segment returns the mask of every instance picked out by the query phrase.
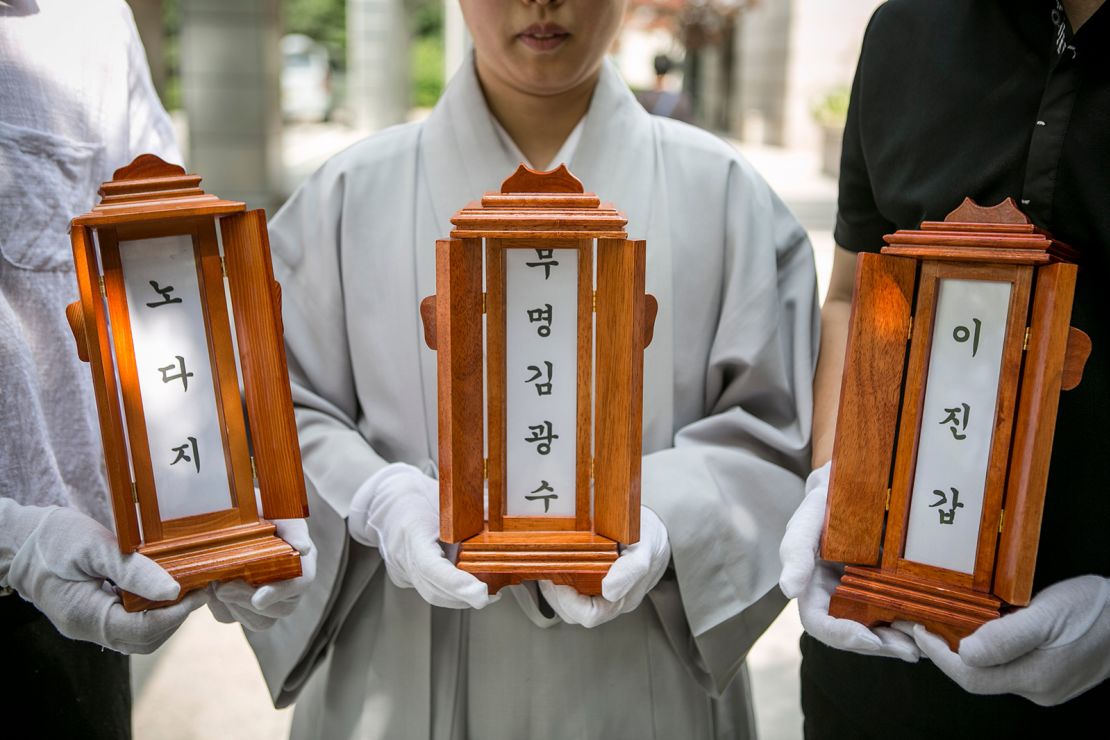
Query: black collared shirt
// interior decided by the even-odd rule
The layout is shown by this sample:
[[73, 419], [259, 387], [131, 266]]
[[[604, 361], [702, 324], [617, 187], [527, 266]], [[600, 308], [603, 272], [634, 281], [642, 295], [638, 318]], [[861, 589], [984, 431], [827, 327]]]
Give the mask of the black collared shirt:
[[[1054, 444], [1034, 589], [1083, 573], [1110, 576], [1110, 263], [1110, 8], [1104, 5], [1075, 34], [1056, 0], [891, 0], [877, 9], [867, 30], [853, 88], [844, 138], [835, 241], [852, 251], [879, 251], [883, 235], [943, 218], [968, 195], [982, 205], [993, 205], [1011, 196], [1035, 223], [1082, 254], [1072, 324], [1089, 333], [1094, 347], [1079, 388], [1062, 394]], [[867, 685], [876, 712], [897, 701], [899, 722], [887, 728], [900, 736], [961, 734], [975, 725], [974, 712], [995, 737], [1011, 722], [1022, 733], [1046, 717], [1059, 722], [1068, 712], [1091, 711], [1110, 701], [1110, 683], [1104, 683], [1081, 699], [1048, 711], [1015, 697], [980, 697], [964, 694], [927, 662], [912, 667], [893, 660], [859, 659], [805, 642], [805, 669], [811, 700], [822, 690], [833, 707], [860, 700], [856, 687]], [[822, 702], [814, 699], [807, 708], [820, 713]]]

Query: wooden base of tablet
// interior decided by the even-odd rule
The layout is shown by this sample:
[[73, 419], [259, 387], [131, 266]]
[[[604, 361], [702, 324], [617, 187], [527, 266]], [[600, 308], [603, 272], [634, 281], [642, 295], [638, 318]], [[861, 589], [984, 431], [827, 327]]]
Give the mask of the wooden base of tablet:
[[271, 522], [260, 523], [218, 532], [213, 535], [197, 535], [141, 546], [139, 552], [153, 559], [181, 584], [181, 592], [177, 600], [168, 602], [154, 602], [131, 593], [121, 592], [124, 609], [133, 612], [166, 606], [180, 600], [189, 592], [203, 587], [211, 582], [241, 579], [254, 586], [301, 576], [300, 553], [274, 533], [275, 527]]
[[848, 566], [830, 601], [829, 614], [834, 617], [852, 619], [869, 627], [904, 620], [922, 624], [931, 632], [943, 638], [953, 650], [958, 650], [960, 640], [970, 634], [985, 622], [999, 617], [1002, 603], [999, 599], [967, 589], [924, 581], [914, 577], [884, 573], [877, 569]]
[[617, 543], [610, 539], [588, 532], [566, 531], [539, 532], [535, 531], [486, 531], [460, 543], [457, 566], [487, 584], [492, 595], [505, 586], [533, 580], [548, 580], [558, 584], [571, 586], [584, 595], [601, 595], [601, 582], [618, 555]]

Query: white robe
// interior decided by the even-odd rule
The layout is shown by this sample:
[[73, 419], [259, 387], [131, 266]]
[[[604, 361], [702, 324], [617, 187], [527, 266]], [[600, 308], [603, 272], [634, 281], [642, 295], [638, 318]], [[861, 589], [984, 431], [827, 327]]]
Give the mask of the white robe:
[[728, 145], [701, 130], [646, 114], [608, 63], [595, 91], [570, 169], [592, 190], [627, 214], [630, 238], [647, 238], [647, 289], [660, 300], [659, 320], [645, 359], [642, 501], [660, 516], [670, 536], [674, 567], [637, 610], [592, 630], [541, 617], [524, 586], [482, 611], [433, 609], [413, 590], [392, 585], [376, 551], [351, 542], [344, 527], [350, 499], [361, 483], [388, 460], [430, 466], [436, 458], [436, 355], [424, 345], [417, 304], [434, 290], [434, 241], [448, 235], [453, 212], [499, 184], [517, 165], [500, 144], [472, 65], [464, 65], [426, 122], [394, 127], [358, 143], [325, 164], [288, 202], [269, 225], [276, 273], [283, 286], [285, 333], [311, 508], [310, 527], [321, 552], [317, 580], [295, 613], [268, 632], [249, 635], [278, 706], [298, 700], [293, 736], [333, 738], [701, 738], [749, 736], [753, 721], [743, 660], [749, 647], [781, 608], [777, 547], [808, 470], [812, 379], [818, 337], [813, 253], [803, 229], [757, 173]]
[[141, 153], [152, 152], [173, 163], [181, 161], [169, 119], [157, 97], [130, 9], [122, 0], [19, 0], [0, 4], [0, 494], [28, 506], [71, 506], [111, 529], [114, 525], [104, 467], [101, 437], [89, 364], [80, 361], [64, 309], [79, 297], [68, 228], [70, 219], [92, 209], [99, 185]]

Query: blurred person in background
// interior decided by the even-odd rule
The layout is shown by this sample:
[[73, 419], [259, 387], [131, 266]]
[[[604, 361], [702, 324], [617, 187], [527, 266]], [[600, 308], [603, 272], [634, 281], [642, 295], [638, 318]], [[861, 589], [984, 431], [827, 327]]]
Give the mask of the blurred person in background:
[[[782, 545], [782, 591], [798, 598], [803, 627], [802, 700], [807, 738], [1048, 736], [1064, 729], [1102, 727], [1110, 691], [1110, 508], [1103, 460], [1110, 445], [1110, 347], [1108, 285], [1110, 274], [1110, 11], [1101, 0], [962, 1], [891, 0], [878, 8], [866, 33], [852, 91], [844, 139], [833, 273], [823, 312], [822, 346], [816, 382], [813, 473], [807, 483], [807, 498], [792, 521]], [[1071, 323], [1089, 334], [1094, 345], [1079, 387], [1061, 394], [1031, 604], [985, 624], [962, 641], [956, 653], [922, 626], [905, 623], [873, 629], [828, 615], [829, 599], [839, 577], [834, 565], [816, 561], [827, 491], [838, 398], [858, 252], [880, 250], [883, 235], [943, 218], [967, 196], [986, 206], [1011, 197], [1034, 223], [1081, 252]]]
[[[809, 457], [811, 393], [817, 333], [815, 269], [808, 236], [760, 176], [730, 146], [703, 131], [646, 113], [606, 58], [625, 11], [624, 0], [461, 0], [475, 48], [426, 121], [389, 128], [335, 156], [297, 191], [270, 224], [303, 459], [313, 515], [308, 522], [320, 551], [318, 577], [298, 611], [268, 632], [249, 635], [277, 706], [297, 701], [292, 733], [297, 738], [744, 738], [755, 733], [744, 659], [749, 647], [781, 609], [776, 550], [787, 520], [801, 498]], [[660, 312], [645, 360], [641, 538], [618, 557], [596, 598], [545, 581], [508, 587], [492, 598], [485, 584], [452, 565], [438, 541], [436, 354], [424, 345], [418, 305], [435, 291], [435, 242], [451, 231], [450, 217], [466, 203], [498, 186], [522, 161], [543, 170], [565, 163], [588, 189], [624, 211], [631, 239], [647, 238], [647, 290], [659, 299]]]
[[671, 118], [688, 123], [693, 123], [693, 112], [689, 96], [681, 90], [669, 89], [668, 78], [676, 66], [673, 60], [666, 54], [658, 54], [653, 59], [653, 66], [655, 73], [655, 85], [653, 89], [637, 92], [637, 98], [647, 111], [653, 115]]

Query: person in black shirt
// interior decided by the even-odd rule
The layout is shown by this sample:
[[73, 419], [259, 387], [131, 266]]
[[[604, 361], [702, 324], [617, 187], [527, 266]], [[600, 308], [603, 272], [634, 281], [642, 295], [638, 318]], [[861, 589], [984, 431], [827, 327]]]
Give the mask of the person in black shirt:
[[[857, 253], [880, 250], [885, 234], [943, 218], [967, 196], [986, 206], [1012, 197], [1032, 221], [1081, 253], [1072, 323], [1092, 337], [1093, 349], [1080, 386], [1061, 395], [1031, 607], [990, 623], [963, 642], [958, 655], [920, 627], [868, 628], [827, 616], [828, 591], [837, 583], [832, 566], [813, 563], [816, 541], [799, 542], [803, 528], [792, 521], [783, 544], [783, 591], [797, 596], [807, 634], [802, 637], [802, 700], [807, 738], [1026, 736], [1083, 722], [1100, 727], [1110, 695], [1110, 505], [1105, 455], [1110, 448], [1110, 331], [1110, 11], [1101, 0], [892, 0], [877, 8], [867, 30], [853, 88], [844, 138], [833, 273], [823, 313], [822, 346], [815, 385], [814, 466], [822, 466], [830, 457]], [[809, 484], [820, 507], [807, 532], [819, 532], [828, 467], [816, 469]]]

